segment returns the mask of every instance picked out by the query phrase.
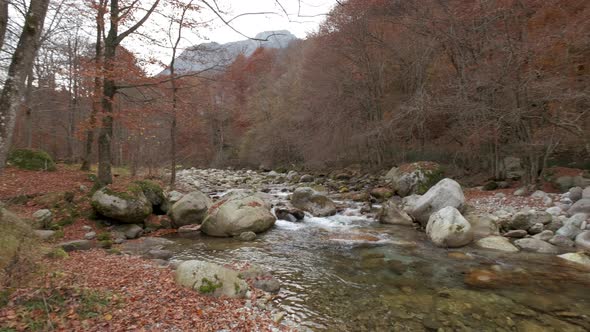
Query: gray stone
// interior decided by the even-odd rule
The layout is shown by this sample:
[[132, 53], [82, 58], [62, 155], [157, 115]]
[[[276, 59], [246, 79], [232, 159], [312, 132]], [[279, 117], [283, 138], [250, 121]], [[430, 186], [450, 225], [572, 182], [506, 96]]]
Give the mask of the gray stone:
[[568, 237], [568, 238], [573, 239], [584, 230], [582, 230], [582, 225], [585, 221], [587, 219], [587, 215], [583, 213], [579, 213], [574, 215], [565, 221], [563, 226], [557, 230], [556, 234]]
[[32, 216], [36, 222], [40, 225], [47, 226], [51, 223], [53, 216], [50, 210], [46, 209], [43, 209], [36, 211]]
[[256, 233], [250, 231], [248, 232], [244, 232], [239, 235], [239, 240], [247, 242], [252, 241], [254, 241], [256, 238]]
[[558, 247], [565, 248], [570, 248], [574, 247], [575, 243], [568, 237], [560, 235], [554, 235], [548, 242]]
[[461, 214], [457, 209], [451, 206], [447, 206], [439, 210], [431, 215], [426, 228], [426, 232], [431, 241], [437, 246], [442, 247], [451, 247], [449, 248], [460, 247], [469, 244], [473, 239], [473, 234], [469, 223]]
[[424, 164], [423, 162], [416, 162], [418, 163], [404, 164], [399, 167], [393, 167], [385, 176], [385, 180], [390, 184], [392, 188], [399, 196], [403, 197], [414, 194], [420, 194], [429, 189], [427, 186], [432, 182], [433, 178], [441, 173], [440, 165], [433, 163]]
[[476, 245], [481, 248], [497, 250], [507, 252], [519, 252], [518, 248], [511, 244], [507, 238], [500, 236], [490, 236], [481, 239], [475, 242]]
[[408, 213], [415, 220], [421, 223], [423, 226], [427, 224], [431, 215], [436, 212], [446, 207], [452, 207], [460, 211], [464, 210], [465, 198], [460, 185], [454, 180], [446, 178], [437, 183], [418, 199]]
[[525, 187], [521, 187], [514, 191], [513, 194], [515, 196], [526, 196], [528, 192], [528, 189]]
[[568, 211], [568, 215], [573, 215], [579, 213], [584, 213], [590, 215], [590, 198], [582, 198], [573, 204]]
[[117, 193], [107, 188], [103, 188], [95, 192], [92, 198], [92, 206], [97, 213], [108, 218], [114, 219], [124, 223], [142, 223], [152, 212], [152, 205], [141, 191], [125, 193]]
[[232, 298], [244, 298], [249, 289], [248, 285], [244, 280], [240, 279], [238, 272], [216, 264], [197, 260], [190, 260], [179, 264], [175, 272], [175, 279], [177, 283], [185, 287], [191, 288], [205, 295], [209, 295], [217, 297], [222, 296], [226, 296]]
[[553, 216], [558, 216], [563, 213], [563, 211], [560, 207], [556, 206], [548, 208], [544, 211], [546, 212]]
[[590, 256], [587, 255], [589, 254], [583, 253], [565, 253], [567, 254], [558, 255], [558, 257], [571, 262], [589, 267], [590, 267]]
[[544, 191], [538, 190], [534, 192], [531, 195], [532, 198], [541, 199], [543, 199], [548, 196], [547, 195]]
[[177, 191], [171, 191], [164, 194], [164, 200], [160, 208], [163, 212], [168, 213], [172, 206], [179, 201], [184, 197], [184, 194]]
[[52, 239], [55, 234], [55, 231], [51, 230], [34, 230], [33, 232], [35, 235], [43, 240], [48, 240]]
[[554, 180], [554, 182], [561, 191], [562, 192], [567, 192], [569, 188], [574, 187], [574, 181], [573, 177], [569, 176], [561, 176]]
[[314, 177], [312, 175], [306, 174], [302, 176], [301, 177], [299, 181], [299, 182], [304, 183], [310, 183], [314, 181]]
[[544, 229], [544, 227], [542, 223], [536, 223], [528, 229], [528, 232], [533, 235], [541, 233]]
[[590, 186], [589, 186], [584, 189], [582, 194], [582, 198], [589, 199], [590, 199]]
[[97, 234], [95, 233], [97, 232], [89, 232], [85, 234], [84, 237], [87, 240], [91, 240], [95, 239]]
[[590, 231], [584, 231], [576, 236], [575, 241], [575, 245], [577, 249], [580, 249], [585, 250], [590, 252]]
[[276, 220], [270, 211], [270, 204], [263, 199], [257, 194], [246, 192], [238, 192], [225, 195], [221, 201], [211, 208], [202, 224], [201, 231], [208, 235], [222, 237], [237, 236], [245, 232], [261, 233], [267, 230], [273, 226]]
[[543, 231], [533, 236], [533, 238], [538, 239], [544, 241], [550, 241], [554, 236], [554, 232], [550, 230], [543, 230]]
[[194, 233], [200, 231], [200, 230], [202, 226], [198, 224], [194, 224], [196, 225], [188, 225], [182, 226], [178, 228], [177, 232], [181, 234], [186, 233]]
[[391, 199], [383, 204], [381, 209], [377, 217], [380, 223], [385, 224], [411, 226], [414, 224], [410, 216], [400, 208], [396, 202]]
[[499, 225], [500, 219], [494, 215], [484, 212], [470, 211], [464, 214], [465, 219], [467, 219], [471, 225], [474, 237], [474, 239], [478, 239], [487, 237], [493, 235], [499, 235]]
[[528, 232], [525, 230], [512, 230], [503, 234], [504, 237], [513, 238], [522, 238], [528, 235]]
[[118, 225], [113, 228], [113, 231], [115, 235], [114, 237], [117, 238], [131, 239], [135, 239], [139, 237], [143, 234], [143, 228], [136, 224], [132, 224], [130, 225]]
[[583, 189], [580, 187], [573, 187], [569, 189], [569, 196], [570, 200], [574, 203], [583, 198]]
[[330, 199], [324, 195], [308, 187], [302, 187], [296, 189], [292, 195], [291, 200], [292, 205], [297, 208], [308, 212], [317, 217], [322, 217], [334, 215], [337, 212], [335, 203]]
[[554, 254], [559, 253], [559, 249], [555, 246], [551, 244], [541, 240], [533, 238], [526, 238], [520, 239], [515, 241], [514, 244], [521, 249], [525, 251], [530, 251], [539, 253]]
[[169, 214], [175, 226], [178, 227], [194, 224], [201, 224], [205, 218], [208, 210], [213, 204], [209, 197], [199, 191], [194, 191], [184, 196], [171, 207], [169, 211]]
[[59, 244], [59, 245], [63, 250], [67, 252], [83, 250], [89, 250], [93, 248], [93, 244], [91, 241], [87, 240], [75, 240], [71, 241], [65, 242]]
[[159, 249], [153, 249], [148, 251], [148, 256], [155, 259], [168, 260], [173, 256], [173, 252], [169, 250]]
[[272, 277], [271, 278], [259, 279], [255, 280], [253, 284], [255, 288], [257, 288], [270, 293], [277, 293], [279, 292], [281, 287], [280, 283], [276, 278]]

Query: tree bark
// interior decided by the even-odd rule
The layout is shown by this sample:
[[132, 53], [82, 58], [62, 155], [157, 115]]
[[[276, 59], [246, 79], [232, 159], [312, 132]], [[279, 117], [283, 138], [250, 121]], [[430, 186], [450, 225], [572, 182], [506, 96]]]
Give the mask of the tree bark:
[[0, 172], [4, 167], [8, 151], [10, 147], [15, 124], [16, 114], [25, 90], [25, 84], [26, 78], [33, 64], [39, 45], [39, 41], [45, 18], [47, 11], [49, 0], [39, 0], [31, 2], [25, 20], [22, 33], [11, 61], [0, 99]]
[[10, 0], [0, 0], [0, 49], [3, 47], [6, 33], [8, 24], [8, 1]]

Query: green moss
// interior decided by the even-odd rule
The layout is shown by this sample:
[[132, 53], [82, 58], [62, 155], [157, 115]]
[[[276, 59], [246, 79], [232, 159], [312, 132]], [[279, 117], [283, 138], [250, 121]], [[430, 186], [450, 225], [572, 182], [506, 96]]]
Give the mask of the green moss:
[[64, 259], [69, 257], [68, 253], [66, 252], [61, 248], [55, 248], [45, 255], [47, 256], [47, 257], [55, 259]]
[[483, 186], [483, 190], [488, 191], [492, 191], [497, 189], [498, 188], [498, 184], [494, 181], [490, 181]]
[[12, 151], [9, 155], [8, 159], [8, 163], [19, 168], [29, 170], [38, 170], [55, 171], [56, 167], [55, 163], [51, 157], [46, 152], [41, 150], [27, 149], [17, 149]]
[[237, 294], [240, 292], [240, 287], [238, 283], [236, 282], [234, 282], [234, 287], [236, 295]]
[[97, 235], [97, 239], [98, 241], [102, 241], [111, 240], [111, 234], [108, 232], [103, 232]]
[[56, 230], [53, 236], [54, 239], [62, 239], [65, 235], [63, 230], [61, 229], [57, 229], [59, 230]]
[[144, 193], [149, 192], [155, 193], [163, 196], [163, 189], [156, 183], [152, 181], [146, 180], [142, 180], [138, 181], [135, 181], [134, 184], [140, 188]]
[[431, 187], [435, 185], [444, 178], [444, 170], [441, 168], [433, 170], [424, 170], [423, 172], [425, 177], [425, 181], [419, 183], [417, 190], [417, 194], [422, 195], [426, 193]]
[[113, 255], [121, 255], [122, 253], [119, 249], [113, 248], [109, 248], [111, 249], [106, 250], [107, 253]]
[[99, 246], [104, 249], [109, 249], [111, 248], [113, 243], [112, 242], [111, 240], [104, 240], [99, 242]]
[[[223, 283], [221, 282], [215, 283], [210, 280], [206, 278], [202, 278], [202, 283], [198, 290], [200, 293], [204, 294], [208, 294], [212, 293], [217, 289], [222, 287]], [[216, 278], [217, 280], [217, 275]]]

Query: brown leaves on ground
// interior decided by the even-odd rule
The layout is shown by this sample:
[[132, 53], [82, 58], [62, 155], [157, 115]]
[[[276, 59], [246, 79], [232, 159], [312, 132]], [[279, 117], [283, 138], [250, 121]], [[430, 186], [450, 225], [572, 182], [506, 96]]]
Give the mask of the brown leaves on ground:
[[52, 328], [61, 331], [216, 331], [222, 329], [234, 331], [269, 331], [274, 324], [267, 313], [245, 308], [243, 300], [227, 299], [219, 299], [203, 296], [192, 290], [183, 288], [173, 281], [173, 271], [169, 268], [159, 267], [154, 263], [138, 257], [109, 255], [100, 249], [84, 252], [72, 252], [69, 258], [56, 262], [46, 262], [54, 271], [46, 274], [43, 280], [38, 281], [47, 288], [25, 289], [16, 290], [10, 297], [8, 304], [0, 309], [0, 328], [11, 328], [19, 330]]

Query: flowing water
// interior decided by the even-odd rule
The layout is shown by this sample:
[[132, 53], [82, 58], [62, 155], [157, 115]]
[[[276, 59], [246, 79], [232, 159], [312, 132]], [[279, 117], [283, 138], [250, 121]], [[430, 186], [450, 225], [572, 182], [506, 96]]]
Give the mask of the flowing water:
[[[327, 218], [306, 217], [302, 223], [278, 221], [273, 229], [259, 236], [255, 242], [242, 242], [229, 238], [214, 238], [197, 235], [189, 238], [175, 237], [172, 249], [176, 254], [175, 259], [201, 259], [218, 263], [245, 262], [254, 263], [270, 269], [281, 282], [282, 289], [274, 301], [276, 306], [288, 313], [291, 319], [312, 330], [369, 331], [590, 331], [590, 271], [565, 262], [551, 255], [519, 253], [502, 253], [466, 247], [459, 250], [449, 250], [433, 247], [422, 233], [410, 228], [381, 225], [374, 220], [361, 215], [358, 206], [351, 202], [345, 202], [350, 208], [335, 216]], [[284, 194], [272, 191], [277, 197], [284, 198]]]

